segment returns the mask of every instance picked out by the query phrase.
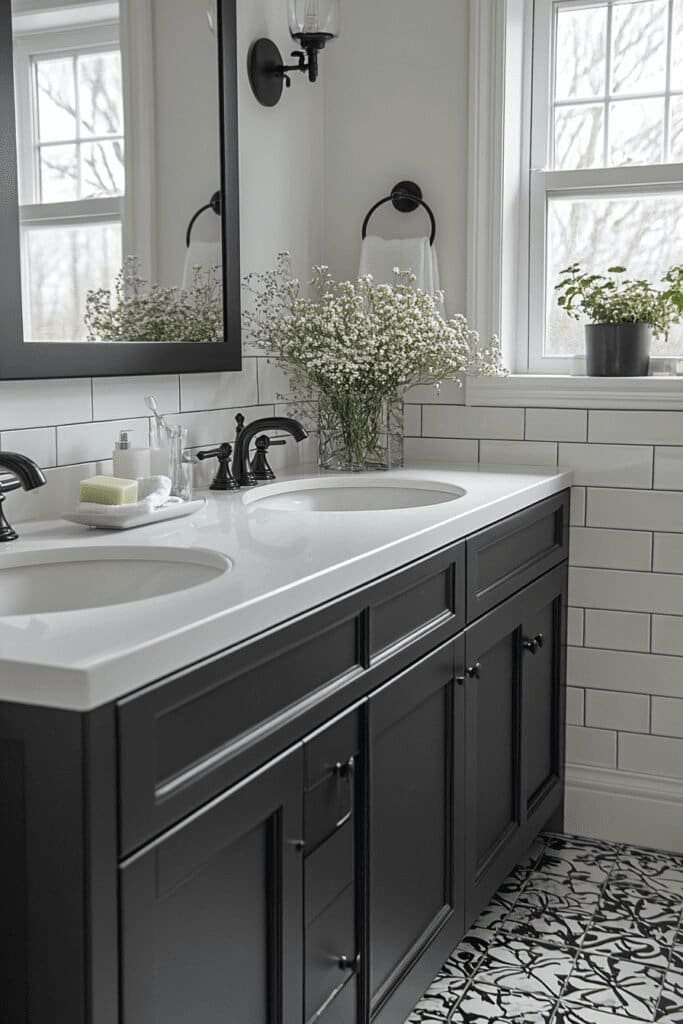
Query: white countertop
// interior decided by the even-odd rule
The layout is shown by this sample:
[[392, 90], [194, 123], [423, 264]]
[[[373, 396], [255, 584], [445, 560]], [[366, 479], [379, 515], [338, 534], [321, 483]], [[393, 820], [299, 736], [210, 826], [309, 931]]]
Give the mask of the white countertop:
[[4, 556], [66, 548], [110, 548], [160, 547], [211, 550], [228, 556], [233, 563], [230, 571], [216, 579], [179, 593], [96, 609], [0, 617], [0, 700], [83, 711], [92, 709], [226, 649], [369, 582], [572, 485], [572, 472], [531, 467], [446, 467], [443, 463], [380, 474], [385, 483], [391, 478], [427, 480], [463, 488], [468, 493], [454, 502], [395, 511], [300, 513], [266, 510], [243, 500], [251, 491], [211, 495], [207, 507], [193, 517], [120, 533], [96, 531], [58, 521], [21, 525], [19, 541], [0, 546], [0, 588]]

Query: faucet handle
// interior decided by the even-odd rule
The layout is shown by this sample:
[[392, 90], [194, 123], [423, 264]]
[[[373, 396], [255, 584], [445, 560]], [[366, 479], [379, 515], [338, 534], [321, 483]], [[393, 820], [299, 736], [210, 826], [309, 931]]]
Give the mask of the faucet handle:
[[244, 429], [245, 425], [245, 418], [242, 413], [238, 413], [235, 417], [236, 425], [236, 437], [237, 439]]
[[197, 459], [202, 462], [214, 457], [218, 459], [219, 467], [209, 489], [215, 491], [234, 491], [239, 489], [239, 485], [235, 480], [230, 469], [230, 462], [233, 449], [231, 444], [226, 442], [217, 448], [209, 450], [205, 450], [197, 453]]
[[276, 476], [269, 464], [267, 457], [267, 452], [271, 446], [281, 446], [286, 445], [286, 439], [272, 439], [265, 434], [258, 437], [255, 442], [256, 449], [256, 453], [251, 461], [251, 471], [256, 480], [275, 480]]

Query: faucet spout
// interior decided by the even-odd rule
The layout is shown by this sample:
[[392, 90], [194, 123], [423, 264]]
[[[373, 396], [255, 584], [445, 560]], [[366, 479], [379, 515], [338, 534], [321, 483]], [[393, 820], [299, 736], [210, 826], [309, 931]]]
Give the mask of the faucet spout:
[[245, 426], [238, 435], [235, 442], [233, 462], [233, 476], [240, 487], [254, 486], [257, 482], [249, 464], [249, 448], [256, 435], [265, 431], [272, 430], [288, 433], [299, 443], [308, 438], [308, 433], [300, 422], [292, 418], [272, 416], [259, 419]]
[[11, 475], [9, 481], [0, 479], [0, 543], [16, 540], [18, 535], [8, 522], [4, 514], [3, 506], [6, 494], [21, 487], [27, 491], [33, 490], [43, 486], [47, 483], [45, 476], [38, 465], [26, 456], [16, 453], [0, 451], [0, 470], [7, 470]]

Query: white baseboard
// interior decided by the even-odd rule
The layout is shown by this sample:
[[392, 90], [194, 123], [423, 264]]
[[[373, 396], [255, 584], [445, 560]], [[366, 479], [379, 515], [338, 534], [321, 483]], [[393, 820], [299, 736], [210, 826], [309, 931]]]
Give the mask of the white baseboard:
[[570, 833], [675, 852], [683, 853], [683, 781], [583, 766], [567, 766], [566, 809], [565, 829]]

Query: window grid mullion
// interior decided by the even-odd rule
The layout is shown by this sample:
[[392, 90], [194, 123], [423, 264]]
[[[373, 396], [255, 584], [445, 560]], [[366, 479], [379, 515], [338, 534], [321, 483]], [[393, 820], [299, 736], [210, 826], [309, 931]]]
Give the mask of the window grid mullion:
[[670, 132], [671, 98], [672, 97], [671, 86], [673, 51], [674, 0], [669, 0], [668, 9], [667, 40], [666, 73], [665, 115], [664, 126], [664, 161], [668, 161], [670, 154]]
[[80, 201], [83, 191], [82, 186], [81, 163], [81, 115], [80, 92], [80, 86], [78, 78], [78, 56], [75, 52], [72, 58], [72, 70], [74, 82], [74, 88], [76, 119], [76, 133], [77, 137], [76, 148], [77, 176], [77, 196]]
[[603, 166], [609, 166], [610, 107], [610, 98], [612, 91], [612, 53], [613, 31], [613, 0], [609, 0], [607, 10], [606, 53], [604, 116], [603, 141]]

